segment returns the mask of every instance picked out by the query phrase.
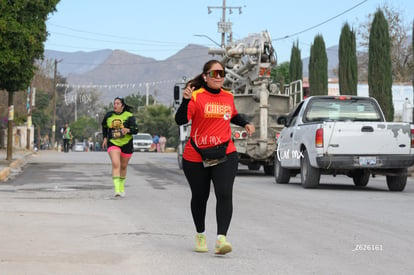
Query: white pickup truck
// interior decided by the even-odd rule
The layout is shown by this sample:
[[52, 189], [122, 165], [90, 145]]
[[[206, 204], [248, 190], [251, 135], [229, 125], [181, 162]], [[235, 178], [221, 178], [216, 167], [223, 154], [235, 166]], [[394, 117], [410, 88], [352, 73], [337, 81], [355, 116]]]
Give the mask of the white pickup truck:
[[287, 116], [280, 116], [277, 123], [285, 125], [277, 139], [277, 149], [275, 155], [275, 177], [276, 183], [288, 183], [291, 177], [301, 174], [301, 183], [304, 188], [318, 188], [321, 174], [330, 174], [334, 176], [338, 174], [344, 174], [352, 178], [355, 186], [367, 186], [370, 175], [385, 175], [389, 191], [403, 191], [407, 181], [407, 168], [414, 164], [414, 130], [411, 123], [386, 122], [382, 111], [376, 100], [370, 97], [346, 96], [312, 96], [303, 101]]

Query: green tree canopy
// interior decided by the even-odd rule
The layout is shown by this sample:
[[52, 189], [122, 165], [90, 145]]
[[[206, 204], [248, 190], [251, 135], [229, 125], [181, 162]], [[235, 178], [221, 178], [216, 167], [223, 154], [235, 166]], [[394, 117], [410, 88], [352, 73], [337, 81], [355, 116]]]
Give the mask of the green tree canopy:
[[289, 73], [291, 81], [300, 80], [302, 79], [303, 75], [303, 63], [301, 57], [301, 52], [299, 48], [299, 43], [297, 40], [296, 42], [292, 47], [290, 61]]
[[[301, 52], [299, 48], [299, 43], [297, 40], [296, 44], [293, 44], [291, 52], [290, 64], [289, 71], [290, 78], [292, 82], [298, 80], [302, 80], [303, 76], [303, 63], [301, 57]], [[297, 96], [297, 100], [295, 101], [299, 102], [301, 100], [300, 96]], [[298, 85], [296, 90], [300, 90], [299, 84], [296, 85]]]
[[94, 139], [95, 137], [95, 133], [100, 132], [100, 128], [98, 123], [94, 117], [83, 116], [78, 119], [78, 120], [71, 123], [70, 125], [72, 133], [73, 136], [75, 140], [82, 141], [87, 140], [90, 138]]
[[0, 88], [12, 92], [24, 90], [28, 87], [34, 73], [34, 66], [35, 60], [43, 57], [44, 48], [43, 44], [47, 37], [46, 22], [48, 14], [54, 11], [59, 0], [39, 1], [17, 0], [11, 1], [0, 1]]
[[[13, 92], [25, 90], [29, 85], [33, 77], [35, 69], [35, 60], [43, 58], [44, 47], [44, 43], [47, 37], [46, 22], [48, 14], [56, 10], [56, 6], [59, 0], [38, 1], [20, 0], [2, 0], [0, 3], [0, 90], [6, 90], [9, 94], [8, 106], [13, 106]], [[7, 160], [12, 160], [12, 121], [9, 120], [8, 125], [7, 152]]]
[[139, 132], [144, 132], [152, 134], [162, 135], [167, 137], [167, 145], [175, 147], [177, 145], [178, 135], [178, 128], [175, 122], [172, 108], [168, 107], [164, 105], [150, 105], [145, 108], [141, 108], [136, 115], [138, 126]]
[[289, 62], [284, 62], [272, 68], [270, 78], [271, 78], [273, 82], [281, 84], [280, 85], [280, 89], [284, 89], [283, 88], [285, 84], [290, 82], [289, 69]]
[[[411, 76], [410, 69], [410, 64], [413, 60], [409, 45], [408, 36], [409, 25], [404, 19], [404, 12], [411, 12], [408, 10], [403, 10], [392, 6], [390, 1], [380, 4], [380, 8], [388, 24], [390, 43], [390, 50], [392, 69], [392, 77], [394, 82], [408, 82]], [[368, 49], [371, 29], [375, 14], [375, 13], [368, 14], [366, 22], [362, 22], [357, 29], [357, 33], [361, 39], [359, 39], [362, 49]], [[359, 67], [360, 79], [366, 79], [367, 77], [366, 73], [369, 62], [366, 58], [358, 60], [360, 61]]]
[[387, 120], [392, 122], [394, 118], [394, 109], [392, 99], [392, 72], [391, 55], [390, 51], [391, 47], [388, 27], [388, 23], [381, 9], [379, 8], [375, 14], [371, 29], [369, 40], [369, 53], [368, 78], [369, 94], [377, 100], [383, 111]]
[[340, 94], [347, 95], [357, 95], [358, 73], [358, 66], [356, 50], [356, 41], [355, 32], [351, 30], [348, 23], [345, 23], [342, 28], [340, 37], [338, 54], [339, 60], [339, 66], [338, 70], [339, 84]]
[[309, 85], [310, 95], [328, 95], [328, 61], [326, 51], [325, 43], [322, 35], [318, 35], [314, 37], [314, 42], [311, 46], [311, 49], [309, 63]]

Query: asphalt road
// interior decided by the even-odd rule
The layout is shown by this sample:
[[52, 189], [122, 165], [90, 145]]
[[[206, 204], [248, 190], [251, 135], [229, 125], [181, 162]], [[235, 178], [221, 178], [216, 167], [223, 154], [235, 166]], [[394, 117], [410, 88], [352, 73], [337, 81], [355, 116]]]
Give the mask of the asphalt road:
[[274, 177], [265, 176], [263, 171], [249, 172], [241, 165], [234, 187], [234, 214], [228, 237], [233, 246], [233, 252], [223, 256], [215, 256], [214, 249], [216, 228], [215, 217], [215, 198], [212, 190], [207, 213], [207, 237], [210, 253], [194, 253], [193, 249], [195, 232], [189, 207], [190, 192], [183, 174], [178, 168], [175, 153], [135, 153], [129, 166], [126, 189], [127, 195], [124, 199], [113, 199], [110, 162], [106, 152], [61, 153], [42, 151], [29, 158], [22, 172], [0, 185], [0, 274], [412, 274], [414, 249], [414, 185], [411, 177], [404, 192], [389, 192], [384, 177], [372, 178], [366, 188], [354, 188], [351, 178], [323, 176], [320, 188], [315, 190], [302, 189], [297, 178], [287, 185], [274, 184]]

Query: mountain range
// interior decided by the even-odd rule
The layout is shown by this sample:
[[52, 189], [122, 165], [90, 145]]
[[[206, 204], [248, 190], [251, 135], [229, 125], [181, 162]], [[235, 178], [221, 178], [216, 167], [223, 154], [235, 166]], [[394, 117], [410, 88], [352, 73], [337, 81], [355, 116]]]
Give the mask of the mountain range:
[[[194, 44], [189, 44], [172, 56], [162, 61], [134, 54], [120, 50], [104, 50], [89, 52], [65, 52], [50, 50], [46, 49], [44, 54], [45, 60], [57, 60], [57, 71], [59, 75], [66, 78], [68, 86], [74, 91], [88, 87], [94, 87], [100, 91], [102, 101], [106, 104], [112, 101], [115, 96], [125, 96], [133, 94], [146, 95], [147, 92], [155, 98], [157, 102], [168, 105], [172, 104], [173, 98], [173, 90], [174, 84], [183, 80], [183, 78], [189, 79], [201, 72], [205, 62], [213, 58], [221, 59], [219, 56], [214, 57], [208, 54], [208, 48], [206, 47]], [[338, 64], [338, 46], [327, 48], [329, 77], [335, 77], [334, 70]], [[303, 58], [303, 74], [305, 78], [308, 74], [308, 66], [309, 58]]]

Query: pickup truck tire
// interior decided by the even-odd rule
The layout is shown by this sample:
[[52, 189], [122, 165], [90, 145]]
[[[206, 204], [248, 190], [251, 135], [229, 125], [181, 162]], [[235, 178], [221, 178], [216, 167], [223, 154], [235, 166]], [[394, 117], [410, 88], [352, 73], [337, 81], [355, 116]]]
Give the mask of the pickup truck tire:
[[393, 176], [395, 175], [387, 175], [386, 178], [387, 184], [390, 191], [403, 191], [405, 188], [407, 181], [407, 168], [402, 168], [404, 169], [399, 169], [395, 172], [400, 175]]
[[353, 181], [355, 186], [365, 186], [367, 185], [369, 181], [370, 175], [369, 171], [365, 170], [355, 170], [352, 175]]
[[279, 184], [285, 184], [289, 183], [290, 179], [290, 171], [287, 169], [282, 167], [278, 157], [275, 157], [274, 173], [275, 177], [275, 182]]
[[319, 184], [320, 179], [320, 175], [321, 173], [319, 169], [311, 166], [310, 163], [308, 154], [306, 150], [304, 150], [303, 153], [303, 158], [301, 158], [301, 182], [303, 187], [306, 188], [317, 188]]

